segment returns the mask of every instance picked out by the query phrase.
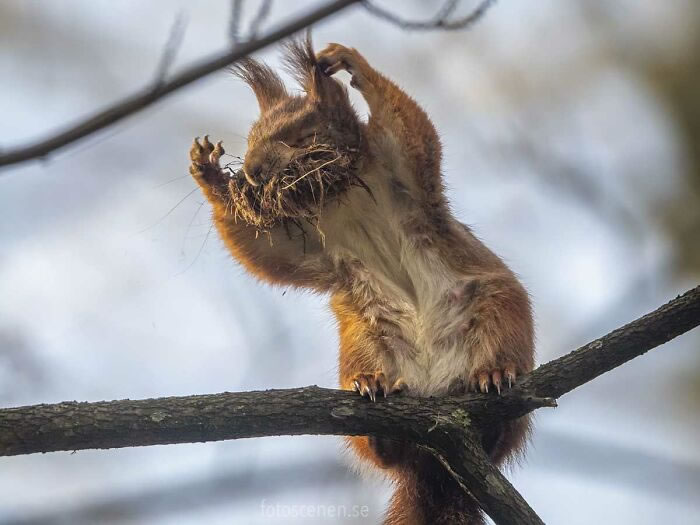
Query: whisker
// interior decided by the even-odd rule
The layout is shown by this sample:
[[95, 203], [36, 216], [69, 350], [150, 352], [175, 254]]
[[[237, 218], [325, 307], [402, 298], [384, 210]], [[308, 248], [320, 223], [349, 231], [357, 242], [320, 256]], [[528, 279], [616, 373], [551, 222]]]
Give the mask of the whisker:
[[169, 180], [157, 185], [152, 187], [152, 189], [156, 189], [172, 183], [183, 179], [187, 179], [191, 177], [190, 175], [183, 175]]
[[196, 187], [191, 191], [189, 192], [181, 199], [164, 215], [154, 223], [147, 227], [139, 231], [138, 234], [143, 233], [157, 225], [165, 219], [181, 204], [188, 198], [200, 189]]
[[181, 247], [181, 252], [185, 253], [184, 252], [185, 246], [185, 241], [188, 237], [191, 228], [198, 214], [204, 205], [205, 201], [202, 201], [189, 222], [184, 235]]
[[203, 251], [204, 248], [213, 228], [213, 222], [210, 226], [208, 231], [195, 257], [188, 266], [181, 271], [175, 274], [175, 276], [181, 275], [190, 269], [196, 262]]

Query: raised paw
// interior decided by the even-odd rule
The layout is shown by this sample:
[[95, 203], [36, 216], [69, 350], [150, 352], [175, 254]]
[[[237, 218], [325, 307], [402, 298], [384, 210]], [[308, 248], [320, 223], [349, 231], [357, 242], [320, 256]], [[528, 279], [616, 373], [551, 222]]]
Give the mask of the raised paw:
[[331, 43], [323, 50], [318, 53], [316, 57], [319, 65], [324, 74], [330, 76], [341, 70], [345, 70], [352, 75], [350, 84], [356, 88], [362, 90], [367, 87], [367, 75], [371, 69], [364, 58], [354, 49], [335, 43]]
[[201, 186], [209, 186], [221, 184], [225, 183], [225, 178], [219, 165], [219, 159], [224, 153], [224, 149], [220, 140], [215, 146], [209, 140], [206, 134], [200, 143], [199, 138], [194, 139], [190, 152], [190, 173]]
[[363, 396], [369, 397], [372, 401], [376, 401], [377, 393], [381, 393], [385, 397], [391, 394], [395, 394], [407, 390], [406, 383], [400, 378], [392, 383], [389, 382], [384, 373], [379, 372], [373, 373], [361, 373], [354, 376], [353, 381], [353, 389]]
[[497, 367], [490, 370], [481, 370], [472, 375], [469, 380], [469, 390], [477, 392], [488, 393], [492, 386], [500, 395], [502, 389], [506, 387], [511, 388], [517, 376], [515, 364], [509, 363], [501, 368]]

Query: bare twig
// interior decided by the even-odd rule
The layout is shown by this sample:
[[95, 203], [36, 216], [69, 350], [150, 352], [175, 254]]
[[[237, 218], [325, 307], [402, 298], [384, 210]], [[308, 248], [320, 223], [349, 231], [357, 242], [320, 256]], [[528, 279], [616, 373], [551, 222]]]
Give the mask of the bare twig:
[[175, 75], [161, 84], [148, 87], [134, 94], [58, 133], [47, 138], [31, 144], [0, 152], [0, 167], [38, 158], [45, 158], [49, 153], [77, 141], [125, 118], [147, 107], [179, 89], [232, 64], [250, 54], [287, 37], [355, 3], [361, 0], [335, 0], [285, 25], [254, 41], [243, 43], [233, 49], [199, 62]]
[[251, 22], [250, 27], [248, 34], [248, 40], [254, 40], [258, 35], [260, 29], [262, 25], [269, 15], [272, 4], [272, 0], [262, 0], [258, 10], [255, 16]]
[[229, 37], [232, 45], [234, 46], [240, 42], [240, 25], [243, 9], [243, 0], [232, 0], [231, 8], [231, 12], [229, 24]]
[[[355, 3], [362, 2], [367, 10], [377, 16], [407, 29], [441, 29], [450, 30], [467, 28], [480, 19], [495, 0], [483, 0], [476, 9], [466, 16], [455, 20], [447, 20], [457, 7], [459, 0], [447, 0], [434, 19], [424, 22], [409, 21], [401, 19], [366, 0], [336, 0], [272, 32], [266, 36], [242, 43], [240, 41], [240, 21], [243, 4], [242, 0], [233, 0], [229, 31], [233, 49], [209, 59], [201, 61], [175, 75], [168, 82], [164, 79], [176, 53], [177, 45], [168, 45], [161, 61], [154, 84], [125, 98], [102, 111], [96, 113], [65, 129], [36, 142], [0, 151], [0, 168], [34, 159], [46, 159], [49, 154], [99, 131], [151, 105], [170, 94], [269, 45], [285, 38]], [[251, 24], [249, 33], [253, 39], [270, 12], [271, 0], [264, 0]], [[176, 44], [181, 37], [174, 29], [171, 35], [171, 41]]]
[[160, 85], [164, 82], [169, 71], [175, 59], [182, 42], [185, 32], [187, 22], [183, 12], [179, 12], [176, 16], [173, 24], [162, 56], [156, 71], [155, 84]]
[[456, 30], [468, 28], [480, 20], [491, 6], [495, 4], [496, 0], [482, 0], [478, 6], [467, 15], [453, 20], [448, 20], [449, 16], [453, 13], [459, 3], [459, 0], [447, 0], [443, 5], [435, 16], [428, 20], [420, 21], [403, 19], [395, 14], [376, 5], [370, 0], [363, 0], [362, 4], [369, 12], [376, 16], [402, 28], [408, 30], [431, 30], [435, 29], [450, 30]]

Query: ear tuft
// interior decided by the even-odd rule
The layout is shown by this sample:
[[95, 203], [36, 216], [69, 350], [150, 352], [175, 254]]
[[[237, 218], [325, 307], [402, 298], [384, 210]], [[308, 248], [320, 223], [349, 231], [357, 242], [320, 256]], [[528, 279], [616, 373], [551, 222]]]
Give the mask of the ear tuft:
[[298, 81], [302, 88], [311, 99], [326, 104], [337, 104], [347, 99], [347, 93], [344, 87], [334, 79], [326, 75], [322, 72], [316, 59], [309, 31], [303, 39], [293, 40], [285, 44], [286, 53], [284, 60], [286, 68], [293, 77]]
[[313, 49], [310, 33], [307, 33], [306, 38], [291, 40], [284, 45], [286, 53], [284, 60], [286, 68], [289, 72], [299, 83], [306, 92], [310, 93], [314, 91], [315, 76], [320, 73]]
[[289, 96], [281, 79], [270, 67], [255, 60], [250, 58], [245, 58], [232, 66], [231, 70], [233, 74], [247, 83], [251, 88], [255, 94], [262, 113]]

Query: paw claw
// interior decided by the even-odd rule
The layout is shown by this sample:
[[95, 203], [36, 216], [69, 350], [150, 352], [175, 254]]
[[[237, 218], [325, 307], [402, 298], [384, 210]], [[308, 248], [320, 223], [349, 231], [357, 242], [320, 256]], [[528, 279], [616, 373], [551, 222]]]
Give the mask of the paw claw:
[[209, 163], [214, 165], [218, 165], [220, 157], [225, 153], [222, 145], [222, 141], [218, 141], [216, 145], [213, 149], [209, 155]]
[[511, 388], [513, 383], [514, 383], [517, 376], [515, 366], [511, 364], [506, 366], [503, 371], [504, 375], [507, 379], [509, 388]]
[[391, 393], [396, 393], [396, 394], [400, 393], [405, 392], [408, 390], [408, 386], [404, 379], [402, 378], [398, 378], [394, 383], [391, 388]]
[[381, 372], [364, 374], [357, 374], [352, 382], [353, 390], [359, 392], [363, 397], [366, 396], [376, 403], [377, 393], [381, 392], [384, 398], [392, 394], [399, 393], [407, 389], [406, 384], [402, 379], [395, 380], [391, 386], [386, 376]]
[[493, 384], [496, 388], [498, 394], [500, 395], [501, 393], [502, 375], [500, 369], [496, 369], [491, 372], [491, 379]]
[[224, 152], [223, 146], [220, 140], [215, 147], [209, 140], [208, 135], [205, 135], [200, 143], [199, 136], [195, 138], [189, 152], [191, 162], [189, 170], [190, 173], [200, 185], [203, 189], [207, 190], [212, 186], [217, 186], [223, 184], [222, 170], [219, 165], [219, 160]]
[[324, 75], [331, 76], [339, 71], [344, 70], [348, 72], [351, 76], [351, 85], [356, 88], [360, 89], [364, 78], [361, 73], [362, 65], [366, 66], [366, 63], [359, 53], [355, 50], [336, 43], [331, 43], [324, 49], [318, 53], [316, 57], [319, 66]]
[[504, 367], [493, 368], [490, 372], [486, 371], [481, 371], [476, 373], [469, 378], [468, 385], [468, 390], [477, 392], [488, 393], [492, 385], [500, 396], [504, 387], [504, 383], [507, 382], [508, 388], [511, 388], [516, 378], [515, 365], [508, 363]]

